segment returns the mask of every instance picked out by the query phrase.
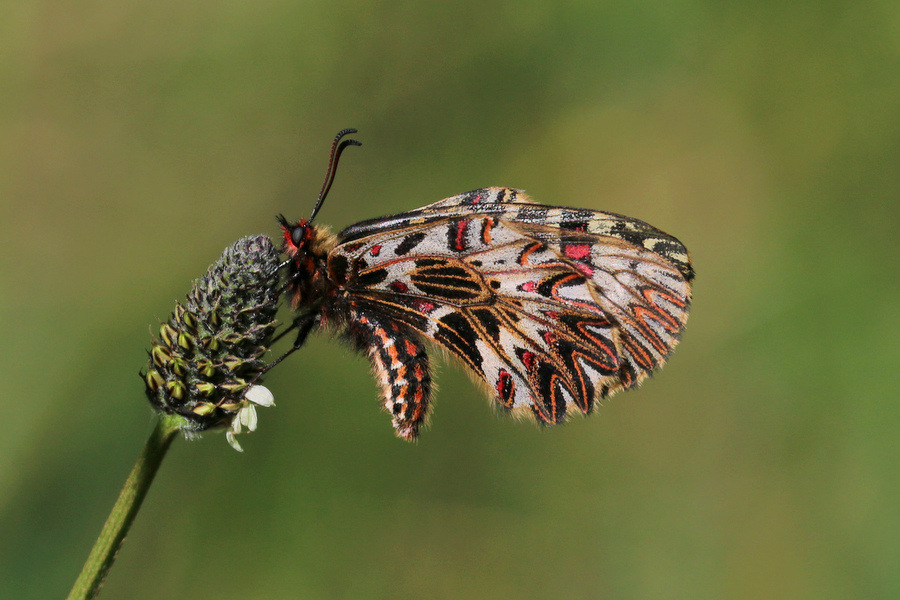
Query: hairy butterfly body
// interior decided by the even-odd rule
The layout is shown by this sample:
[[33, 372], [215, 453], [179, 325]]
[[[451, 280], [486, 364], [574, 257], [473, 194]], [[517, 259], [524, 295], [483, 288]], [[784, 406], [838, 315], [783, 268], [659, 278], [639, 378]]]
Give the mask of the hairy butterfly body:
[[[599, 399], [635, 386], [663, 364], [677, 343], [688, 316], [693, 271], [686, 248], [675, 238], [639, 220], [607, 212], [533, 204], [520, 190], [493, 187], [471, 191], [412, 211], [355, 224], [335, 236], [303, 219], [292, 224], [280, 217], [289, 264], [289, 287], [293, 306], [301, 313], [294, 323], [300, 331], [294, 349], [299, 348], [312, 328], [334, 325], [360, 350], [369, 355], [398, 436], [414, 440], [427, 414], [432, 380], [424, 340], [434, 342], [462, 360], [505, 409], [530, 411], [543, 424], [558, 423], [574, 411], [589, 413]], [[329, 185], [340, 152], [351, 139], [338, 146], [339, 133], [320, 203]]]

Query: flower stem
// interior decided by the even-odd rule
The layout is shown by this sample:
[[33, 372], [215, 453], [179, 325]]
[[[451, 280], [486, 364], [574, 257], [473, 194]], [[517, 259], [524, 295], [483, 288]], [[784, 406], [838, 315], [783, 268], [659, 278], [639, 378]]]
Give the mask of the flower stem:
[[163, 415], [157, 423], [126, 481], [120, 494], [80, 574], [68, 596], [68, 600], [84, 600], [93, 598], [97, 595], [125, 537], [140, 508], [141, 504], [166, 453], [175, 435], [179, 430], [180, 417]]

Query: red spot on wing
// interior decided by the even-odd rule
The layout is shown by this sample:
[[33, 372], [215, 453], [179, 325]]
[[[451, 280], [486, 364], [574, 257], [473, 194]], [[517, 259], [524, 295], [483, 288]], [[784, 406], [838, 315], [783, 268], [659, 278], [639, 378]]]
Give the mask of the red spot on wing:
[[454, 250], [459, 251], [464, 251], [466, 248], [465, 237], [469, 221], [467, 220], [461, 220], [456, 222], [456, 234]]
[[528, 281], [520, 286], [522, 290], [527, 292], [532, 293], [536, 292], [537, 288], [536, 282], [532, 281]]
[[502, 403], [507, 407], [511, 406], [514, 395], [515, 385], [511, 375], [508, 371], [501, 369], [496, 383], [496, 389], [500, 398]]
[[588, 277], [592, 277], [594, 273], [594, 269], [586, 264], [579, 262], [575, 262], [575, 267], [583, 274]]
[[378, 256], [380, 253], [382, 247], [383, 246], [379, 244], [374, 246], [370, 249], [370, 254], [373, 256]]
[[521, 354], [521, 359], [526, 368], [530, 370], [534, 361], [535, 356], [532, 352], [528, 351], [523, 351]]
[[590, 244], [567, 244], [564, 250], [564, 254], [568, 257], [577, 260], [586, 259], [590, 254]]
[[420, 312], [427, 314], [435, 310], [436, 306], [434, 303], [423, 300], [419, 300], [415, 302], [415, 308]]
[[407, 285], [403, 282], [398, 280], [394, 280], [388, 285], [392, 290], [399, 293], [406, 293], [409, 289]]

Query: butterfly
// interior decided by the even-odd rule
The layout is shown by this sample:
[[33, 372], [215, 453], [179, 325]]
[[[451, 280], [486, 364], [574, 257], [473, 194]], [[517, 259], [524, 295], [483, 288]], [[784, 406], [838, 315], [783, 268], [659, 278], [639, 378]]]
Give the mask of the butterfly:
[[370, 359], [397, 436], [414, 441], [427, 417], [432, 390], [432, 376], [426, 340], [458, 357], [505, 410], [530, 412], [542, 424], [557, 424], [574, 412], [590, 413], [599, 401], [620, 390], [635, 387], [663, 364], [678, 342], [688, 316], [694, 273], [686, 247], [677, 239], [640, 220], [608, 212], [534, 204], [521, 190], [499, 187], [476, 189], [411, 211], [356, 223], [335, 235], [311, 222], [330, 188], [341, 151], [360, 142], [343, 137], [357, 130], [341, 130], [333, 142], [327, 177], [310, 219], [291, 222], [279, 215], [288, 271], [286, 288], [298, 315], [293, 324], [298, 335], [291, 352], [301, 347], [313, 329], [334, 328]]

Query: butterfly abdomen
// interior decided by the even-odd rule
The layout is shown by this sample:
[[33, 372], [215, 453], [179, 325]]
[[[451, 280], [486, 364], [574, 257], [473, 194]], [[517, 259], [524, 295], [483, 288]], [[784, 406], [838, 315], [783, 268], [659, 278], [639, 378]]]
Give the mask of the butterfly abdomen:
[[424, 347], [418, 336], [396, 322], [373, 314], [360, 313], [357, 308], [351, 308], [346, 334], [361, 352], [367, 353], [381, 388], [383, 406], [391, 414], [393, 425], [399, 437], [412, 441], [418, 436], [419, 428], [426, 418], [431, 394], [431, 374], [429, 360]]

